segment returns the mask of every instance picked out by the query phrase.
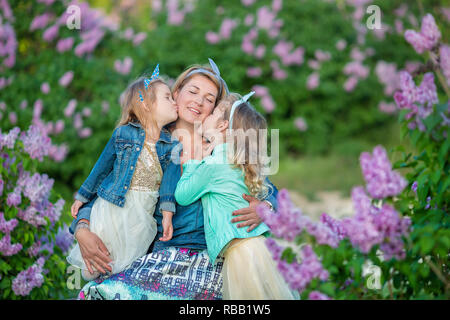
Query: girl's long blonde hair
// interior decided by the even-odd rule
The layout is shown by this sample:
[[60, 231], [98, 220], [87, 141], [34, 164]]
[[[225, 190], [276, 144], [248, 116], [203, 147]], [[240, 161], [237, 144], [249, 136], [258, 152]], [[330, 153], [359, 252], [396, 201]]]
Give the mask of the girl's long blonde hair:
[[[233, 148], [228, 153], [230, 163], [235, 167], [241, 169], [244, 175], [244, 182], [248, 189], [251, 195], [261, 200], [265, 198], [269, 192], [270, 186], [265, 183], [265, 177], [263, 174], [264, 161], [263, 157], [266, 153], [259, 149], [259, 141], [267, 131], [267, 123], [264, 117], [251, 106], [247, 101], [237, 106], [233, 115], [232, 133], [228, 135], [229, 142], [233, 142]], [[242, 97], [236, 93], [230, 93], [227, 97], [223, 99], [217, 107], [223, 111], [223, 119], [228, 121], [233, 103]], [[253, 139], [245, 134], [253, 129], [256, 134]], [[244, 143], [239, 143], [239, 138], [245, 137]]]
[[[160, 79], [156, 79], [150, 82], [147, 90], [145, 87], [144, 81], [147, 77], [141, 77], [132, 82], [120, 96], [121, 116], [116, 126], [116, 128], [120, 126], [125, 125], [130, 122], [137, 122], [141, 124], [144, 129], [155, 123], [155, 121], [147, 112], [144, 108], [144, 104], [151, 109], [156, 100], [156, 91], [158, 86], [163, 84], [166, 85], [165, 82]], [[144, 101], [140, 100], [139, 92], [141, 93]]]

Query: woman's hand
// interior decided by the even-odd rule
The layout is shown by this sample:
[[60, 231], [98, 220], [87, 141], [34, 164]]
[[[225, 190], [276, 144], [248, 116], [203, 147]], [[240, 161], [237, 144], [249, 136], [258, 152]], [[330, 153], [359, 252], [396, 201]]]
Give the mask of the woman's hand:
[[236, 225], [240, 228], [248, 226], [247, 232], [249, 232], [256, 228], [262, 221], [262, 220], [256, 211], [256, 209], [262, 201], [261, 201], [247, 194], [243, 194], [243, 198], [249, 203], [249, 207], [237, 210], [232, 213], [233, 216], [239, 216], [232, 219], [231, 222], [233, 223], [241, 221], [243, 222]]
[[74, 219], [76, 219], [78, 212], [81, 207], [84, 203], [78, 200], [75, 200], [71, 207], [71, 214]]
[[77, 239], [83, 259], [88, 269], [91, 274], [94, 272], [93, 267], [101, 273], [105, 274], [107, 269], [111, 273], [113, 268], [108, 264], [112, 261], [110, 255], [106, 247], [102, 241], [97, 235], [86, 228], [82, 228], [76, 232], [75, 237]]
[[172, 239], [173, 233], [173, 229], [172, 220], [173, 212], [167, 211], [162, 211], [163, 215], [162, 223], [163, 227], [163, 237], [160, 237], [159, 240], [162, 241], [167, 241], [171, 239]]

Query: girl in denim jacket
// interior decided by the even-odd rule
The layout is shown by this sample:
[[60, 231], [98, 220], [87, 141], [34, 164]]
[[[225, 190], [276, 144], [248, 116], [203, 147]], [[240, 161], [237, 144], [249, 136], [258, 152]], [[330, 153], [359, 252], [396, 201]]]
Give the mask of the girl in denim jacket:
[[[122, 116], [116, 129], [90, 174], [79, 190], [72, 208], [72, 214], [75, 219], [81, 205], [97, 197], [92, 208], [90, 224], [90, 230], [99, 236], [109, 251], [112, 262], [112, 273], [117, 273], [121, 271], [136, 259], [144, 255], [157, 234], [157, 224], [153, 215], [158, 199], [162, 173], [155, 146], [163, 126], [177, 119], [177, 107], [172, 97], [169, 87], [158, 78], [159, 71], [157, 66], [150, 79], [141, 78], [133, 82], [121, 96]], [[66, 258], [70, 264], [82, 269], [82, 275], [85, 280], [91, 280], [97, 278], [100, 274], [95, 268], [93, 274], [89, 273], [77, 243]]]

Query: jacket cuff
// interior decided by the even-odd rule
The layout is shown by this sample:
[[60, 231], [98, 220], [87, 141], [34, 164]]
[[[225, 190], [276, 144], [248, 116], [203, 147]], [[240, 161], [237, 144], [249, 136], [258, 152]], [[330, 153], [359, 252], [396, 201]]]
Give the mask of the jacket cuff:
[[91, 211], [89, 210], [84, 210], [80, 209], [78, 213], [77, 218], [73, 220], [69, 228], [69, 232], [72, 234], [74, 234], [75, 229], [78, 222], [83, 219], [90, 221], [90, 215]]
[[[86, 202], [88, 202], [94, 198], [95, 194], [95, 193], [90, 192], [81, 186], [77, 193], [78, 194], [85, 199], [89, 200], [88, 201], [84, 201]], [[82, 200], [79, 201], [81, 201], [83, 202]]]
[[80, 194], [81, 193], [77, 192], [74, 198], [76, 199], [74, 200], [78, 200], [84, 203], [90, 202], [89, 201], [89, 199], [88, 199]]
[[164, 201], [166, 202], [161, 202], [159, 208], [161, 215], [162, 213], [162, 211], [166, 211], [173, 212], [175, 215], [176, 211], [176, 206], [174, 202]]

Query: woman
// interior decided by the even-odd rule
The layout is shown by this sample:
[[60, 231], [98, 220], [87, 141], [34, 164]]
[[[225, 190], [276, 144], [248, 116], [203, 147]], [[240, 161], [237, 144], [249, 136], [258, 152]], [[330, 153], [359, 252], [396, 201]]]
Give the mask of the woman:
[[[173, 193], [162, 187], [155, 215], [158, 225], [157, 240], [163, 237], [161, 209], [174, 212], [172, 223], [173, 227], [172, 239], [166, 241], [156, 240], [149, 249], [149, 253], [133, 263], [123, 272], [87, 284], [80, 293], [81, 299], [222, 299], [222, 282], [221, 271], [223, 260], [222, 256], [212, 263], [208, 259], [203, 223], [203, 212], [200, 200], [187, 206], [176, 205]], [[210, 60], [211, 68], [207, 67], [195, 66], [188, 69], [179, 76], [172, 88], [173, 96], [178, 106], [179, 119], [161, 132], [157, 145], [158, 156], [164, 173], [163, 179], [169, 179], [170, 184], [163, 182], [162, 186], [177, 183], [181, 176], [181, 163], [192, 157], [194, 141], [199, 138], [195, 134], [194, 125], [204, 120], [228, 91], [227, 87], [216, 65]], [[88, 229], [91, 202], [80, 208], [77, 219], [72, 223], [71, 230], [76, 226], [75, 236], [88, 269], [94, 267], [103, 273], [111, 270], [107, 249], [99, 238]], [[256, 207], [261, 203], [257, 199], [243, 194], [244, 199], [249, 202], [249, 207], [234, 212], [235, 217], [230, 223], [240, 222], [236, 227], [246, 227], [251, 230], [260, 224], [261, 220], [256, 212]], [[276, 187], [266, 202], [270, 207], [276, 207]]]

